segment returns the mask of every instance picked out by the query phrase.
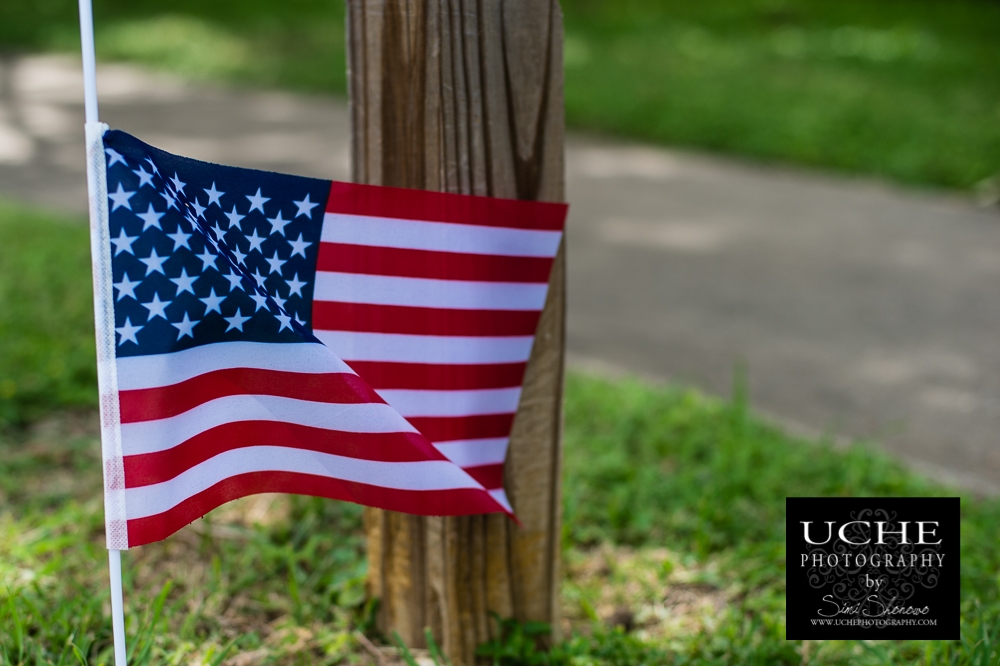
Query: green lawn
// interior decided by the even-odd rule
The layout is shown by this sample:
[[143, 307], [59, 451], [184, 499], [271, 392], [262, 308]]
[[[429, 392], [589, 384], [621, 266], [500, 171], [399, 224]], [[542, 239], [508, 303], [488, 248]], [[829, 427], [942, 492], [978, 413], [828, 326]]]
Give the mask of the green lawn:
[[93, 309], [90, 282], [89, 234], [84, 221], [47, 215], [0, 200], [0, 428], [23, 425], [53, 410], [96, 406], [96, 360], [93, 333]]
[[732, 0], [629, 0], [605, 1], [567, 2], [566, 82], [567, 116], [572, 125], [682, 145], [885, 176], [911, 182], [966, 187], [1000, 170], [1000, 3], [971, 0], [806, 0], [739, 2]]
[[[563, 0], [566, 22], [566, 113], [572, 127], [669, 144], [885, 177], [906, 182], [965, 188], [1000, 172], [1000, 4], [985, 0]], [[96, 0], [98, 54], [163, 67], [191, 77], [342, 94], [345, 88], [343, 6], [341, 0], [177, 0], [166, 5], [152, 0]], [[0, 49], [77, 49], [76, 4], [70, 0], [0, 3]]]
[[[952, 494], [863, 445], [844, 449], [788, 436], [748, 412], [743, 396], [726, 403], [688, 390], [569, 374], [566, 391], [563, 609], [571, 634], [546, 657], [535, 654], [525, 627], [509, 627], [506, 641], [493, 647], [505, 664], [801, 664], [878, 665], [892, 663], [994, 665], [1000, 657], [1000, 554], [996, 547], [1000, 500], [962, 499], [962, 640], [921, 642], [859, 641], [800, 642], [784, 640], [784, 500], [796, 495], [917, 496]], [[96, 431], [87, 236], [83, 223], [0, 203], [0, 382], [7, 425], [0, 428], [0, 665], [109, 664], [111, 646], [103, 533], [99, 444]], [[125, 557], [126, 620], [133, 664], [336, 664], [367, 660], [354, 631], [371, 632], [372, 604], [364, 599], [365, 562], [359, 508], [343, 502], [281, 496], [248, 498], [222, 508], [165, 541], [128, 552]], [[606, 628], [609, 614], [620, 607], [634, 615], [636, 630], [629, 634]], [[664, 606], [677, 595], [695, 595], [682, 606]]]

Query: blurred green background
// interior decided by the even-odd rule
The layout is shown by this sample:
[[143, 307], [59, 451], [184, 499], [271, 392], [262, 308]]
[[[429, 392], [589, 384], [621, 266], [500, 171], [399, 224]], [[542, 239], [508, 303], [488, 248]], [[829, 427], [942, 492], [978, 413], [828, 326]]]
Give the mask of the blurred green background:
[[[905, 182], [966, 189], [1000, 171], [1000, 3], [987, 0], [565, 0], [566, 115], [572, 127], [668, 144], [884, 177]], [[98, 55], [166, 68], [189, 77], [343, 94], [345, 89], [344, 6], [340, 0], [178, 0], [168, 3], [145, 0], [96, 0], [95, 7]], [[0, 49], [75, 51], [78, 47], [76, 5], [72, 0], [6, 1], [0, 4]]]

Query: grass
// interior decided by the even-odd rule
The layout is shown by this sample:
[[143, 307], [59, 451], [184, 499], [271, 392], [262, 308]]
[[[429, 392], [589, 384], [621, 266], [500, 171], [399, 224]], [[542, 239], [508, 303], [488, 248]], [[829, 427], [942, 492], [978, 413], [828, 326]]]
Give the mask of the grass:
[[[640, 620], [644, 612], [650, 625], [644, 629], [660, 644], [673, 649], [677, 663], [731, 663], [798, 664], [809, 649], [811, 662], [827, 664], [994, 664], [1000, 656], [1000, 555], [996, 550], [996, 528], [1000, 523], [1000, 502], [962, 499], [962, 642], [917, 642], [851, 641], [801, 642], [784, 640], [784, 504], [786, 496], [918, 496], [955, 495], [954, 491], [929, 482], [868, 447], [835, 448], [829, 444], [796, 439], [752, 416], [740, 395], [727, 404], [689, 391], [571, 375], [567, 384], [565, 490], [566, 539], [570, 576], [563, 595], [579, 601], [574, 616], [606, 618], [616, 604], [627, 603]], [[678, 600], [691, 608], [686, 621], [673, 628], [668, 621], [672, 586], [694, 593]], [[604, 576], [592, 576], [594, 558], [603, 561]], [[611, 551], [600, 552], [601, 544], [615, 544]]]
[[[564, 0], [566, 111], [570, 126], [668, 144], [885, 177], [911, 183], [967, 188], [1000, 172], [1000, 13], [1000, 4], [983, 0], [707, 0]], [[95, 6], [98, 51], [103, 58], [127, 60], [165, 68], [189, 77], [344, 94], [344, 4], [337, 0], [172, 1], [168, 10], [154, 0], [99, 0]], [[72, 0], [0, 4], [0, 49], [77, 50], [76, 8]]]
[[[208, 3], [197, 0], [177, 0], [166, 5], [149, 0], [98, 0], [94, 4], [96, 45], [101, 58], [136, 62], [169, 70], [194, 80], [231, 81], [263, 86], [279, 86], [301, 91], [344, 94], [346, 86], [344, 3], [338, 0], [214, 0]], [[41, 0], [37, 2], [7, 3], [0, 4], [0, 50], [48, 50], [78, 52], [79, 44], [76, 3], [71, 0]]]
[[[867, 447], [836, 448], [826, 443], [795, 439], [753, 416], [739, 390], [730, 402], [713, 399], [689, 390], [570, 374], [566, 389], [563, 616], [569, 638], [544, 654], [534, 648], [539, 627], [505, 623], [503, 638], [482, 648], [501, 664], [885, 664], [889, 663], [985, 665], [1000, 659], [1000, 553], [996, 548], [1000, 500], [962, 500], [962, 641], [785, 641], [784, 636], [784, 498], [797, 495], [920, 496], [952, 494]], [[4, 381], [39, 389], [6, 397], [9, 424], [0, 435], [0, 665], [110, 663], [111, 641], [102, 517], [100, 461], [92, 375], [82, 370], [92, 359], [86, 234], [80, 222], [0, 204], [0, 307]], [[354, 632], [372, 632], [373, 603], [364, 598], [365, 561], [359, 507], [345, 503], [286, 496], [259, 496], [232, 503], [163, 542], [130, 551], [125, 558], [126, 624], [132, 664], [333, 664], [371, 661]], [[45, 374], [54, 358], [78, 372]], [[56, 331], [44, 332], [47, 321], [58, 322]], [[63, 307], [75, 314], [57, 321]]]
[[56, 408], [77, 408], [97, 405], [93, 389], [96, 379], [92, 296], [89, 280], [89, 237], [86, 225], [80, 220], [52, 216], [0, 201], [0, 427], [23, 425]]
[[1000, 28], [1000, 4], [975, 0], [759, 0], [755, 1], [705, 0], [694, 3], [681, 0], [581, 0], [567, 3], [566, 74], [566, 114], [571, 125], [662, 142], [892, 178], [907, 182], [966, 188], [1000, 170]]
[[[173, 539], [126, 553], [124, 571], [130, 664], [227, 664], [231, 666], [267, 663], [322, 665], [343, 663], [361, 650], [351, 632], [367, 625], [373, 607], [365, 603], [363, 584], [365, 569], [359, 507], [309, 498], [263, 496], [231, 504]], [[99, 446], [92, 417], [82, 429], [57, 416], [37, 425], [27, 434], [0, 442], [0, 502], [0, 665], [111, 664], [112, 648], [102, 514]]]

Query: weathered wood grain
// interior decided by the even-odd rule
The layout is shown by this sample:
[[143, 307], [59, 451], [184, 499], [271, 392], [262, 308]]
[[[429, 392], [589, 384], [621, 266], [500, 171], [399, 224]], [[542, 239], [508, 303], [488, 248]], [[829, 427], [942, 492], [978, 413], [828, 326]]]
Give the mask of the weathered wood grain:
[[[562, 17], [557, 0], [348, 0], [348, 57], [352, 128], [352, 174], [356, 182], [546, 201], [564, 201], [562, 54]], [[370, 509], [366, 514], [371, 594], [381, 599], [379, 622], [385, 632], [397, 631], [408, 645], [423, 646], [423, 627], [429, 627], [455, 664], [473, 664], [475, 647], [492, 636], [489, 610], [506, 617], [549, 622], [558, 631], [561, 435], [561, 409], [565, 324], [565, 257], [561, 249], [553, 269], [548, 296], [529, 364], [505, 470], [507, 491], [522, 526], [496, 515], [453, 518], [421, 518]]]

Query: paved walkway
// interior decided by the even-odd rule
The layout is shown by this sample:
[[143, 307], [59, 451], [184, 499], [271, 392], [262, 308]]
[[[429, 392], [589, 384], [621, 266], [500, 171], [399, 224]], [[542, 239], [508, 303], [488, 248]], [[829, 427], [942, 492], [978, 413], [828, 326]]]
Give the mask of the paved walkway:
[[[919, 466], [986, 492], [1000, 493], [1000, 214], [957, 196], [911, 191], [871, 182], [753, 166], [715, 158], [573, 137], [568, 144], [569, 230], [569, 351], [573, 363], [692, 384], [722, 396], [729, 393], [735, 363], [746, 364], [752, 405], [786, 422], [845, 437], [870, 437]], [[337, 99], [198, 87], [128, 67], [108, 66], [100, 74], [103, 119], [167, 150], [212, 161], [339, 179], [348, 177], [346, 105]], [[86, 210], [79, 66], [71, 59], [41, 57], [0, 62], [0, 194], [78, 212]]]

